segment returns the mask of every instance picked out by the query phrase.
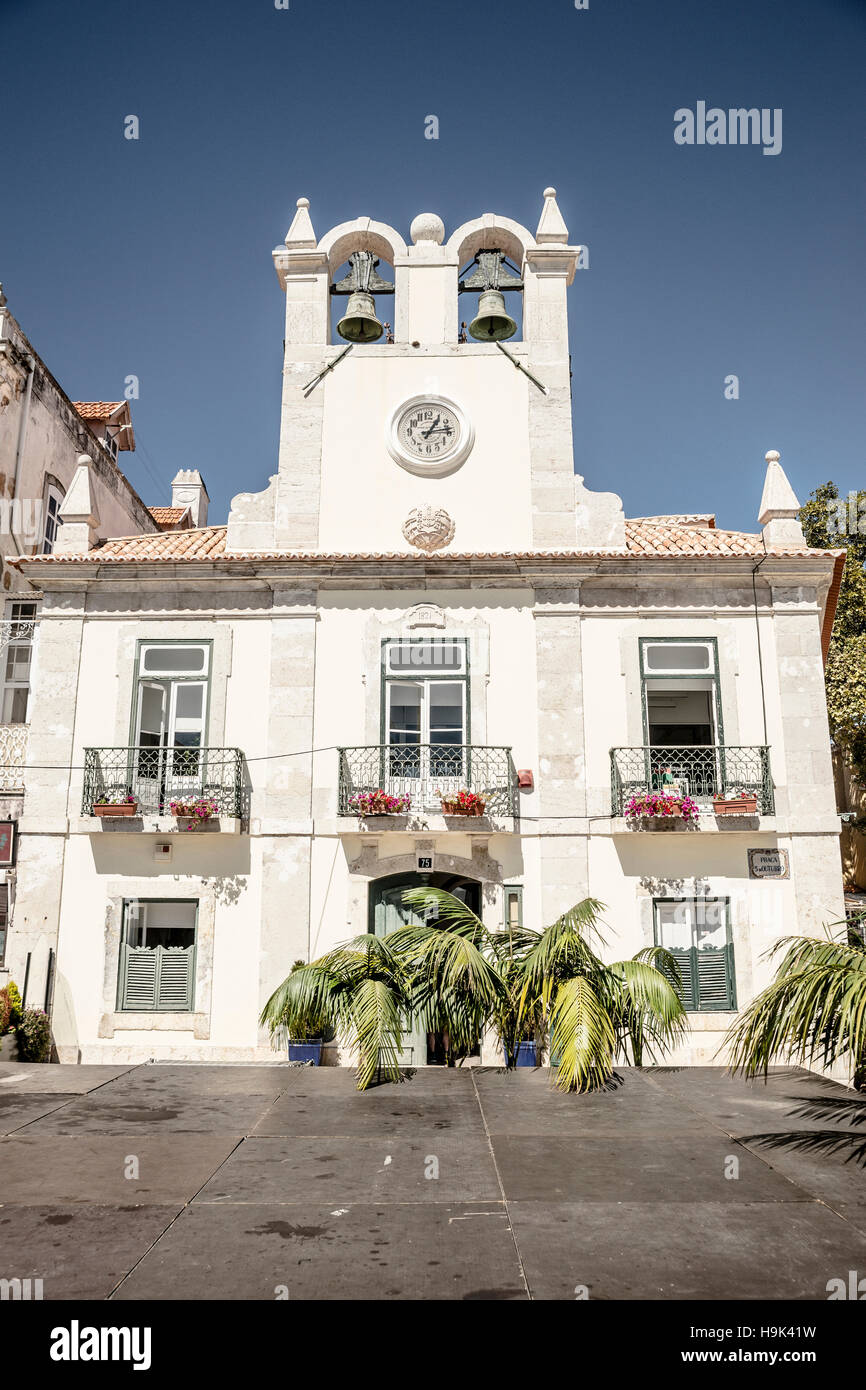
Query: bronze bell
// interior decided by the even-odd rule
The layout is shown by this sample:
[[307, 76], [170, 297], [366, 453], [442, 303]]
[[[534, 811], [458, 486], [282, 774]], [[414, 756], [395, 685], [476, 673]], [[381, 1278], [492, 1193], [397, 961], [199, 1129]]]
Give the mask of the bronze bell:
[[337, 324], [337, 333], [344, 339], [352, 343], [369, 343], [381, 338], [383, 331], [383, 325], [376, 317], [374, 296], [369, 292], [357, 290], [350, 294], [344, 315]]
[[512, 337], [517, 330], [517, 323], [506, 313], [504, 296], [500, 290], [488, 289], [483, 291], [479, 297], [478, 313], [469, 326], [469, 334], [475, 339], [481, 341], [497, 341]]

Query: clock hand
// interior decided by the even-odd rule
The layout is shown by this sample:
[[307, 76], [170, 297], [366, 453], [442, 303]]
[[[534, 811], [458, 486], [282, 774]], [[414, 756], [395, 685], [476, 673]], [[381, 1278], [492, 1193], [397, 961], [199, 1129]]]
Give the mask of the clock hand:
[[422, 431], [422, 438], [428, 438], [432, 434], [441, 419], [441, 415], [437, 415], [430, 428], [427, 432]]

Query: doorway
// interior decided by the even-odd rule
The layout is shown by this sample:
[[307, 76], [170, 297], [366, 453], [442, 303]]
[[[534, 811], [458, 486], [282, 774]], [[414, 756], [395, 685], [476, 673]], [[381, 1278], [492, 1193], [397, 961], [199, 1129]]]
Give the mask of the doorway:
[[[370, 883], [368, 930], [381, 938], [404, 926], [428, 924], [437, 920], [435, 907], [426, 913], [405, 903], [402, 896], [408, 889], [428, 887], [440, 888], [451, 893], [479, 916], [481, 912], [481, 883], [458, 875], [442, 873], [406, 873], [384, 877]], [[445, 1060], [445, 1043], [441, 1034], [428, 1031], [418, 1019], [411, 1019], [404, 1035], [404, 1046], [400, 1061], [402, 1066], [443, 1065]], [[479, 1042], [471, 1055], [478, 1055], [480, 1048]]]

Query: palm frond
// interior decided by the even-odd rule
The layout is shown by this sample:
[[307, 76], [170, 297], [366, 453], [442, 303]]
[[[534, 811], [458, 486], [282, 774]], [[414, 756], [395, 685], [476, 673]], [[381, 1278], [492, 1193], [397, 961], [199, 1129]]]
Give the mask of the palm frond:
[[404, 1017], [399, 996], [385, 981], [371, 978], [361, 982], [352, 996], [351, 1013], [359, 1051], [359, 1063], [357, 1073], [357, 1090], [365, 1090], [378, 1078], [394, 1081], [400, 1081], [399, 1061], [404, 1031]]
[[559, 984], [551, 1011], [551, 1050], [560, 1059], [555, 1079], [556, 1088], [567, 1091], [587, 1091], [603, 1085], [611, 1075], [616, 1036], [610, 1017], [589, 981], [583, 976], [578, 975]]

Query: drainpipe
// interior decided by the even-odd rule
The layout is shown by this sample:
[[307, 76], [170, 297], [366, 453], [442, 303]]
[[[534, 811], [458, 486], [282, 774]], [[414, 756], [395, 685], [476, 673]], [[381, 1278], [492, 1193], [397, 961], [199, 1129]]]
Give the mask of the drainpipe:
[[752, 571], [753, 604], [755, 621], [757, 652], [758, 657], [763, 721], [764, 743], [766, 748], [768, 744], [768, 732], [765, 688], [763, 668], [761, 636], [760, 631], [756, 582], [756, 576], [758, 571], [768, 558], [766, 551], [766, 544], [764, 540], [764, 555]]

